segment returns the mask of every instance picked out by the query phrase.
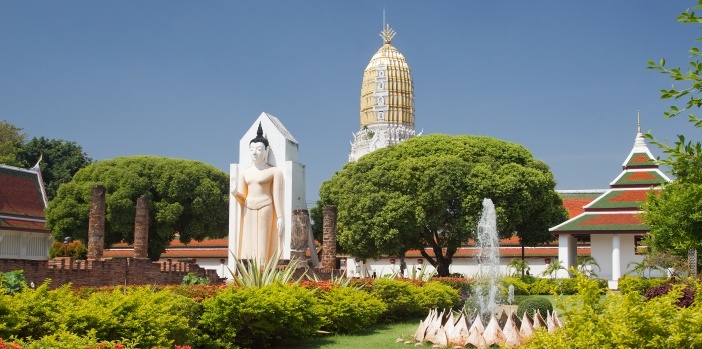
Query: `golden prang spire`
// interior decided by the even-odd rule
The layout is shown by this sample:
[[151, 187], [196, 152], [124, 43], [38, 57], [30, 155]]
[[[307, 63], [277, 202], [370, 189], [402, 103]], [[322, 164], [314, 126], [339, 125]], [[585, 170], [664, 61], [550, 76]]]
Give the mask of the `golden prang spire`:
[[396, 34], [396, 32], [391, 28], [390, 28], [389, 24], [386, 24], [384, 29], [381, 31], [380, 35], [382, 39], [383, 39], [385, 44], [390, 44], [392, 39]]

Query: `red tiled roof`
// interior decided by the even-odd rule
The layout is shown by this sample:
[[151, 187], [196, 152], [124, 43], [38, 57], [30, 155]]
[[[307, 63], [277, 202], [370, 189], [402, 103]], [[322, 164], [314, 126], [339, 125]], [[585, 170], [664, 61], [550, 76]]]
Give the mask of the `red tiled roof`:
[[553, 232], [557, 233], [580, 232], [586, 232], [591, 233], [599, 231], [611, 233], [613, 232], [646, 233], [649, 229], [643, 222], [640, 212], [633, 212], [602, 213], [586, 213], [568, 221], [565, 223], [556, 227]]
[[0, 228], [10, 230], [18, 230], [41, 231], [49, 233], [45, 226], [45, 222], [32, 221], [22, 220], [7, 218], [0, 218]]
[[26, 170], [5, 166], [0, 166], [0, 214], [14, 215], [27, 217], [44, 218], [44, 203], [41, 185], [37, 174]]
[[584, 212], [584, 208], [583, 207], [593, 201], [594, 198], [563, 198], [563, 205], [568, 212], [568, 218], [572, 218]]

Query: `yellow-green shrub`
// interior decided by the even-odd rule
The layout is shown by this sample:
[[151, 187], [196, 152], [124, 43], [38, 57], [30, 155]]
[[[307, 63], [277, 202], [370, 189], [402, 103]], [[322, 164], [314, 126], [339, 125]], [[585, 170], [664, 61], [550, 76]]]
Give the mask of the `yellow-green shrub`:
[[417, 300], [420, 287], [408, 281], [397, 280], [393, 280], [386, 278], [379, 278], [374, 281], [371, 293], [375, 295], [385, 303], [387, 307], [387, 311], [380, 318], [389, 321], [412, 318], [422, 315], [427, 310], [423, 309]]
[[535, 295], [548, 295], [552, 294], [557, 291], [559, 286], [555, 280], [548, 279], [544, 278], [536, 278], [532, 284], [530, 285], [529, 290], [530, 294]]
[[645, 294], [646, 290], [650, 288], [659, 286], [665, 283], [669, 279], [663, 278], [648, 278], [636, 276], [626, 276], [618, 279], [618, 290], [622, 293], [637, 292], [641, 295]]
[[440, 309], [450, 309], [460, 307], [461, 300], [458, 291], [449, 286], [446, 285], [439, 282], [428, 282], [419, 287], [418, 286], [417, 301], [420, 308], [420, 311], [427, 312], [431, 309], [437, 308]]
[[520, 278], [516, 277], [509, 276], [503, 277], [500, 281], [500, 292], [501, 296], [506, 300], [508, 296], [509, 285], [514, 285], [514, 295], [529, 295], [529, 284], [524, 281]]
[[76, 308], [78, 300], [70, 290], [69, 284], [54, 290], [49, 290], [49, 286], [46, 282], [35, 289], [25, 287], [19, 292], [12, 294], [2, 294], [0, 300], [2, 306], [0, 310], [0, 338], [7, 338], [14, 336], [20, 338], [38, 338], [57, 330], [64, 322], [64, 317]]
[[322, 318], [318, 315], [319, 309], [312, 292], [298, 285], [285, 285], [278, 283], [266, 286], [241, 289], [232, 287], [218, 293], [215, 297], [203, 301], [204, 311], [199, 323], [202, 334], [198, 347], [211, 348], [234, 348], [238, 346], [250, 348], [260, 348], [285, 344], [287, 340], [297, 340], [307, 338], [317, 331], [322, 324]]
[[76, 334], [84, 335], [92, 331], [98, 339], [109, 341], [120, 340], [124, 338], [137, 341], [140, 346], [150, 348], [156, 346], [170, 347], [174, 344], [190, 344], [195, 337], [196, 326], [200, 306], [188, 297], [176, 295], [166, 290], [154, 291], [148, 286], [123, 289], [119, 288], [109, 292], [97, 292], [92, 294], [66, 316], [66, 327]]
[[668, 294], [645, 301], [637, 292], [619, 293], [609, 293], [602, 301], [597, 281], [578, 276], [579, 290], [578, 295], [565, 297], [559, 307], [565, 311], [558, 316], [566, 323], [563, 328], [553, 333], [541, 331], [534, 336], [525, 347], [541, 349], [578, 348], [702, 348], [702, 338], [699, 334], [702, 323], [702, 304], [698, 301], [686, 308], [676, 306], [684, 285], [675, 288]]
[[322, 327], [323, 330], [339, 333], [354, 333], [363, 330], [376, 323], [377, 319], [387, 308], [385, 304], [374, 295], [362, 290], [350, 287], [332, 287], [329, 291], [324, 293], [319, 301], [319, 311], [325, 323]]

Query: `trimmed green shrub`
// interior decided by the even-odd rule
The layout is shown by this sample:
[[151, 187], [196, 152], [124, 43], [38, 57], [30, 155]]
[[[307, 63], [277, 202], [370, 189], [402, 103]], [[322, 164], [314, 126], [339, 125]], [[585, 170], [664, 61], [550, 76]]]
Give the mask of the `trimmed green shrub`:
[[137, 342], [142, 347], [148, 348], [161, 346], [166, 347], [171, 347], [173, 343], [182, 344], [190, 344], [196, 335], [196, 324], [202, 307], [189, 297], [176, 295], [166, 290], [154, 291], [148, 286], [123, 289], [119, 287], [110, 292], [97, 292], [92, 294], [66, 315], [65, 323], [66, 327], [76, 334], [85, 335], [92, 331], [99, 340], [113, 341], [128, 338]]
[[464, 300], [469, 297], [472, 290], [472, 285], [470, 280], [464, 277], [435, 277], [430, 280], [435, 281], [445, 285], [449, 286], [458, 291], [460, 298]]
[[381, 317], [383, 320], [390, 321], [413, 318], [417, 316], [425, 315], [426, 310], [422, 308], [417, 300], [417, 296], [419, 292], [419, 287], [409, 282], [400, 280], [393, 280], [386, 278], [379, 278], [374, 281], [373, 285], [372, 294], [374, 294], [386, 304], [387, 310]]
[[565, 278], [561, 279], [556, 280], [558, 284], [557, 292], [558, 294], [569, 295], [576, 294], [578, 289], [577, 284], [577, 279], [575, 278]]
[[[36, 340], [23, 340], [19, 339], [15, 341], [18, 349], [46, 349], [50, 348], [73, 349], [134, 349], [141, 348], [138, 343], [131, 341], [100, 341], [95, 338], [94, 331], [86, 335], [80, 336], [64, 329], [60, 329], [53, 333], [48, 334], [41, 338]], [[6, 348], [2, 344], [0, 339], [0, 349]], [[11, 349], [16, 347], [7, 347]]]
[[51, 291], [47, 282], [34, 289], [26, 287], [19, 292], [9, 295], [2, 295], [0, 301], [3, 305], [0, 310], [0, 338], [8, 338], [12, 336], [19, 338], [39, 338], [58, 329], [63, 324], [65, 315], [75, 310], [78, 300], [69, 289], [70, 285], [66, 285]]
[[316, 332], [323, 324], [312, 292], [298, 285], [286, 285], [277, 283], [271, 285], [241, 289], [233, 287], [221, 291], [214, 297], [203, 301], [204, 311], [199, 323], [202, 334], [198, 342], [198, 347], [211, 348], [235, 348], [239, 346], [250, 348], [263, 348], [285, 344], [287, 340], [294, 341], [307, 338]]
[[320, 314], [325, 320], [322, 330], [338, 333], [354, 333], [363, 330], [376, 323], [377, 319], [387, 308], [385, 304], [375, 296], [359, 289], [348, 287], [333, 287], [324, 293], [319, 301], [320, 307]]
[[646, 290], [655, 287], [659, 286], [667, 282], [669, 280], [666, 278], [648, 278], [636, 276], [626, 276], [618, 279], [618, 290], [622, 293], [636, 292], [641, 295], [645, 294]]
[[530, 295], [529, 288], [531, 286], [521, 279], [521, 278], [509, 276], [507, 277], [503, 277], [500, 281], [500, 293], [502, 298], [506, 300], [508, 296], [509, 285], [514, 285], [514, 295]]
[[525, 312], [533, 316], [537, 309], [545, 319], [547, 311], [551, 312], [553, 311], [553, 307], [549, 299], [544, 297], [534, 296], [530, 296], [520, 301], [517, 311], [517, 316], [522, 317]]
[[529, 286], [529, 290], [530, 294], [535, 295], [549, 295], [553, 294], [557, 291], [559, 286], [556, 282], [556, 280], [549, 279], [543, 278], [536, 278], [533, 283]]
[[460, 307], [461, 303], [461, 298], [459, 295], [458, 291], [449, 286], [443, 284], [439, 282], [428, 282], [418, 288], [418, 292], [416, 295], [418, 304], [420, 308], [420, 312], [425, 313], [434, 308], [443, 309], [451, 309]]

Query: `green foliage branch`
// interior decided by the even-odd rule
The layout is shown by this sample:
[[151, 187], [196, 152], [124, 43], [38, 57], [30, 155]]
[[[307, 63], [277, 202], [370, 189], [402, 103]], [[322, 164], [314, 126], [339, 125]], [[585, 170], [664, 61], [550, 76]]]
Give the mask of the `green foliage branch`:
[[[672, 174], [676, 177], [674, 181], [664, 186], [660, 196], [650, 192], [643, 207], [645, 212], [644, 221], [650, 228], [650, 248], [654, 250], [668, 251], [684, 257], [689, 249], [700, 249], [702, 245], [702, 196], [702, 143], [689, 140], [680, 133], [672, 145], [656, 140], [649, 131], [645, 136], [659, 147], [667, 157], [660, 161], [669, 167]], [[689, 51], [691, 58], [686, 70], [677, 67], [671, 68], [666, 65], [666, 60], [662, 58], [657, 62], [649, 59], [647, 68], [659, 72], [685, 87], [674, 87], [660, 90], [661, 99], [681, 100], [683, 105], [673, 105], [663, 114], [667, 118], [672, 118], [689, 111], [688, 122], [698, 129], [702, 128], [702, 120], [690, 111], [702, 106], [702, 63], [698, 60], [701, 55], [699, 48], [693, 46]], [[702, 9], [702, 0], [698, 0], [698, 4], [679, 15], [677, 21], [684, 24], [702, 24], [702, 19], [693, 10]]]

